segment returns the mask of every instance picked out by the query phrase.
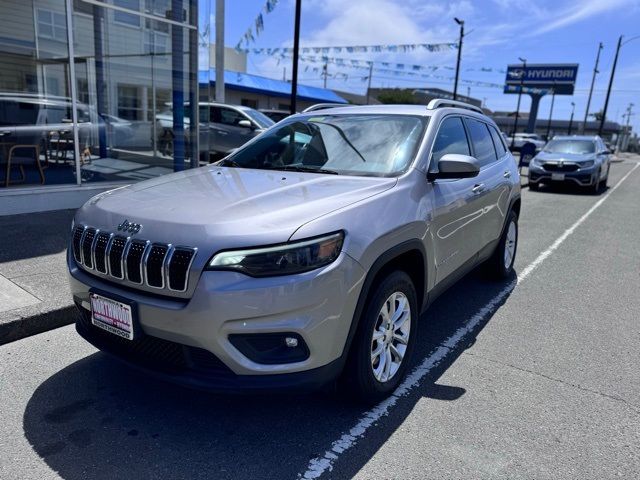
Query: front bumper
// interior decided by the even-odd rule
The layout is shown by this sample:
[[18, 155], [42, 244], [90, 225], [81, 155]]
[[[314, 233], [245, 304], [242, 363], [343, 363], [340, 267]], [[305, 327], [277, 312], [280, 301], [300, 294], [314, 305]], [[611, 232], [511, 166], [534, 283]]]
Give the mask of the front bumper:
[[[586, 168], [580, 168], [574, 171], [559, 171], [555, 172], [549, 171], [534, 163], [531, 163], [529, 167], [528, 179], [530, 183], [540, 183], [569, 182], [582, 186], [589, 186], [594, 185], [597, 180], [597, 171], [598, 167], [594, 166]], [[556, 180], [551, 176], [556, 173], [565, 175], [562, 180]]]
[[[95, 346], [145, 370], [177, 382], [217, 390], [248, 390], [285, 386], [312, 386], [326, 381], [339, 373], [340, 362], [365, 274], [363, 268], [343, 252], [336, 261], [326, 267], [299, 275], [265, 278], [252, 278], [236, 272], [208, 271], [202, 273], [191, 299], [181, 299], [158, 296], [116, 285], [79, 269], [68, 255], [71, 291], [81, 313], [77, 325], [78, 332]], [[301, 336], [308, 347], [310, 355], [303, 361], [281, 364], [260, 364], [249, 359], [230, 343], [229, 334], [293, 332]], [[141, 337], [130, 342], [92, 326], [88, 309], [90, 290], [135, 302], [137, 312], [137, 323]]]

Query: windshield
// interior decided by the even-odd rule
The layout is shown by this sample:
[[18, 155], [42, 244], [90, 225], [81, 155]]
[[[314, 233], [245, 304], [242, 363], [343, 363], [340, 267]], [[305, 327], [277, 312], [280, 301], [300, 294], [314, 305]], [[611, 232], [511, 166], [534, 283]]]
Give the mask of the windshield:
[[593, 141], [589, 140], [552, 140], [544, 147], [543, 151], [551, 153], [581, 154], [595, 153], [595, 145]]
[[251, 109], [243, 109], [243, 113], [247, 115], [253, 120], [262, 128], [266, 129], [275, 124], [273, 120], [261, 112]]
[[351, 175], [390, 176], [405, 171], [414, 156], [427, 123], [427, 118], [405, 115], [324, 115], [286, 120], [275, 129], [251, 142], [220, 163], [236, 167], [266, 169], [294, 170]]

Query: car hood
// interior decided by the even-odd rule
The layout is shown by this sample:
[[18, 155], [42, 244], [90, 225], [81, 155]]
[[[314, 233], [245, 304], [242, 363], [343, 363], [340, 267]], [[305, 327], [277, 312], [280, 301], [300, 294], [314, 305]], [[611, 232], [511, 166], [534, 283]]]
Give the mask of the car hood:
[[159, 242], [216, 249], [252, 246], [286, 242], [300, 226], [319, 217], [392, 188], [398, 181], [394, 178], [362, 177], [282, 171], [233, 168], [210, 166], [164, 176], [100, 194], [88, 201], [77, 213], [75, 222], [116, 233], [117, 226], [125, 220], [142, 225], [140, 231], [132, 237]]
[[582, 154], [560, 153], [556, 153], [541, 151], [537, 156], [538, 159], [542, 161], [561, 161], [578, 162], [590, 160], [594, 160], [595, 154], [593, 153]]

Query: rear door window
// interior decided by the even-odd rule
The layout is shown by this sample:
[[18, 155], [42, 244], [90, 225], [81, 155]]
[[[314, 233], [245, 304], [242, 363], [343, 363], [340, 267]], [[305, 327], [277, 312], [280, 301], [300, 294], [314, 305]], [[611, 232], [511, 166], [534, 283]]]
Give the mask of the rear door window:
[[440, 159], [446, 154], [454, 154], [471, 155], [467, 138], [461, 117], [447, 117], [441, 124], [434, 142], [432, 153], [432, 165], [435, 167]]
[[489, 126], [489, 128], [494, 144], [498, 157], [501, 158], [505, 155], [506, 149], [502, 140], [501, 136], [495, 128]]
[[470, 118], [466, 118], [465, 121], [468, 128], [474, 152], [474, 155], [479, 162], [480, 168], [496, 161], [498, 157], [497, 156], [488, 126], [483, 122]]

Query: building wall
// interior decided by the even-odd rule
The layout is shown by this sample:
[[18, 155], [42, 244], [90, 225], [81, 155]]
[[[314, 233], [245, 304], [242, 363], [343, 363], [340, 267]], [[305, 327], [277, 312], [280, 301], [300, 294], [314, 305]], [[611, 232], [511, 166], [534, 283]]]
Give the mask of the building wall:
[[[225, 47], [224, 52], [225, 56], [224, 61], [224, 68], [231, 71], [245, 73], [247, 72], [247, 53], [239, 52], [233, 48]], [[209, 68], [216, 68], [215, 55], [215, 44], [211, 44], [209, 50]]]
[[[290, 107], [290, 100], [288, 97], [272, 96], [266, 94], [247, 92], [226, 88], [225, 93], [225, 99], [226, 103], [249, 106], [253, 108], [262, 109], [273, 109], [288, 110]], [[298, 98], [297, 103], [297, 107], [300, 111], [319, 102], [309, 102]]]

